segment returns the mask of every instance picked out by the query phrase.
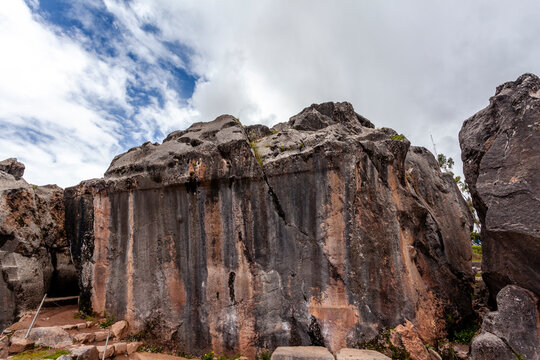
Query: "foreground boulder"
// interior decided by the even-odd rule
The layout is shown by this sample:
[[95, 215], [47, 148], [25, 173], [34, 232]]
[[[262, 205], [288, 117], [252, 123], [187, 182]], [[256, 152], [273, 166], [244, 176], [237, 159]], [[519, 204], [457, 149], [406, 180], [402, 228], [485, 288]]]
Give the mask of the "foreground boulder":
[[516, 81], [506, 83], [498, 87], [488, 106], [464, 122], [459, 135], [465, 178], [470, 190], [482, 227], [483, 262], [482, 267], [483, 278], [490, 291], [492, 303], [499, 291], [508, 284], [515, 284], [532, 291], [540, 296], [540, 223], [540, 175], [540, 79], [531, 73], [520, 76]]
[[24, 165], [13, 158], [0, 162], [0, 331], [13, 323], [16, 317], [26, 310], [35, 310], [46, 292], [53, 296], [57, 293], [71, 290], [71, 295], [77, 294], [77, 274], [72, 262], [64, 230], [64, 217], [63, 190], [55, 185], [40, 186], [30, 185], [23, 179]]
[[326, 348], [318, 346], [298, 346], [294, 347], [279, 347], [272, 353], [271, 360], [334, 360], [334, 357]]
[[[37, 327], [32, 329], [27, 339], [33, 342], [35, 345], [53, 348], [61, 348], [66, 347], [73, 344], [73, 341], [69, 333], [58, 326], [52, 327]], [[12, 335], [11, 340], [12, 343], [19, 342], [23, 340], [26, 334], [27, 330], [25, 329], [23, 330], [18, 330]]]
[[411, 147], [408, 140], [389, 129], [376, 129], [347, 103], [312, 105], [272, 132], [260, 127], [247, 133], [235, 117], [224, 115], [211, 122], [193, 124], [188, 130], [173, 132], [160, 144], [146, 143], [114, 158], [104, 178], [85, 182], [65, 191], [66, 229], [80, 276], [81, 304], [88, 311], [106, 312], [129, 322], [131, 332], [145, 330], [158, 336], [163, 342], [188, 352], [254, 355], [255, 349], [272, 349], [284, 345], [322, 345], [334, 352], [345, 347], [359, 347], [383, 331], [410, 320], [427, 343], [445, 335], [445, 316], [450, 314], [456, 321], [471, 314], [472, 281], [470, 235], [472, 220], [466, 204], [450, 175], [442, 174], [433, 155], [423, 148]]
[[539, 306], [538, 299], [532, 292], [514, 285], [508, 285], [497, 296], [497, 311], [488, 313], [483, 319], [482, 330], [481, 334], [473, 339], [470, 359], [477, 360], [505, 358], [506, 357], [489, 357], [493, 354], [518, 354], [524, 359], [540, 359], [540, 317], [538, 311]]

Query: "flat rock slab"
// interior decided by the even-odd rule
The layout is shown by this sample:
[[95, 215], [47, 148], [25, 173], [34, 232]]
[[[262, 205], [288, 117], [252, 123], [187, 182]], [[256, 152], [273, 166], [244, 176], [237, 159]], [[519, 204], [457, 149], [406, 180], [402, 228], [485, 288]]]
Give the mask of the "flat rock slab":
[[[32, 329], [28, 337], [29, 340], [34, 341], [36, 345], [49, 347], [54, 348], [60, 348], [68, 346], [73, 344], [73, 340], [69, 334], [59, 326], [53, 327], [40, 327]], [[17, 330], [13, 335], [11, 341], [13, 343], [15, 339], [24, 339], [27, 330]]]
[[129, 359], [138, 360], [186, 360], [186, 358], [170, 355], [158, 353], [137, 352], [139, 353], [132, 354]]
[[324, 347], [308, 346], [300, 346], [296, 347], [278, 347], [273, 353], [270, 360], [295, 360], [299, 359], [308, 360], [334, 360], [334, 356]]
[[391, 360], [390, 358], [379, 352], [373, 350], [357, 349], [346, 348], [338, 351], [336, 355], [336, 360]]

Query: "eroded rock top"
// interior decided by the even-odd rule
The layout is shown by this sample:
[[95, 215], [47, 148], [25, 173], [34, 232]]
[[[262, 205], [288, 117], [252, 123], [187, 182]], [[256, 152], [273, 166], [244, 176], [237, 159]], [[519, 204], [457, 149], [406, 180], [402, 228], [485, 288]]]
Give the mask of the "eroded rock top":
[[210, 122], [195, 123], [186, 130], [176, 131], [168, 135], [162, 144], [148, 142], [115, 157], [105, 175], [105, 181], [137, 179], [139, 186], [152, 186], [145, 178], [150, 177], [153, 182], [160, 184], [185, 183], [194, 180], [201, 181], [220, 178], [261, 176], [261, 169], [256, 164], [264, 165], [277, 159], [313, 152], [315, 148], [331, 144], [339, 148], [350, 145], [353, 136], [355, 144], [361, 139], [370, 152], [381, 152], [383, 157], [391, 158], [396, 155], [404, 159], [409, 143], [405, 138], [391, 146], [377, 146], [376, 141], [387, 141], [396, 143], [391, 137], [397, 135], [392, 129], [375, 129], [371, 122], [355, 112], [351, 104], [346, 102], [336, 103], [328, 102], [321, 104], [314, 104], [304, 109], [285, 123], [278, 124], [271, 129], [264, 125], [253, 125], [244, 127], [236, 118], [230, 115], [223, 115]]

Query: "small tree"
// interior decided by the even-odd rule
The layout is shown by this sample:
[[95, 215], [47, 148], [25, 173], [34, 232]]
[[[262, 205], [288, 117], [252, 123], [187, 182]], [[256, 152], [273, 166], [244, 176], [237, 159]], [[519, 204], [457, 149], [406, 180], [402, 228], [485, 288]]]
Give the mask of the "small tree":
[[[480, 232], [480, 223], [476, 211], [474, 207], [468, 186], [461, 178], [460, 176], [454, 176], [454, 180], [458, 187], [463, 197], [466, 201], [470, 212], [473, 218], [474, 225], [473, 230], [471, 234], [471, 241], [476, 245], [481, 245]], [[442, 171], [444, 171], [453, 175], [452, 169], [454, 165], [454, 160], [450, 157], [447, 158], [444, 154], [438, 154], [437, 157], [438, 164]]]

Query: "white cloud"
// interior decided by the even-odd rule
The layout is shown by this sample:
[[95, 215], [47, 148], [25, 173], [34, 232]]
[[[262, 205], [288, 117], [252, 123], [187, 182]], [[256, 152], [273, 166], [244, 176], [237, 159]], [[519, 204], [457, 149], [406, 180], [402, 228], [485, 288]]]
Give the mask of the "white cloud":
[[503, 82], [513, 80], [525, 72], [540, 72], [540, 47], [536, 46], [535, 35], [540, 32], [540, 3], [533, 0], [510, 3], [504, 1], [452, 2], [413, 1], [401, 4], [377, 1], [345, 1], [337, 3], [318, 1], [232, 1], [222, 2], [133, 0], [129, 4], [134, 12], [144, 9], [140, 15], [161, 29], [163, 38], [187, 44], [196, 51], [190, 67], [206, 80], [199, 82], [191, 102], [203, 120], [210, 120], [222, 112], [237, 115], [246, 123], [263, 122], [269, 124], [284, 121], [313, 102], [349, 100], [358, 112], [369, 118], [378, 126], [389, 126], [405, 134], [415, 144], [425, 146], [432, 150], [430, 132], [437, 143], [438, 151], [453, 157], [459, 164], [460, 154], [457, 135], [463, 121], [486, 105], [496, 86]]
[[[4, 54], [0, 59], [0, 125], [10, 127], [31, 125], [55, 139], [45, 143], [31, 144], [19, 136], [0, 136], [0, 157], [17, 156], [27, 163], [27, 178], [34, 182], [54, 182], [67, 185], [88, 177], [100, 176], [116, 153], [126, 151], [118, 146], [129, 130], [134, 142], [157, 141], [160, 136], [197, 120], [208, 121], [225, 112], [239, 116], [244, 123], [262, 122], [268, 124], [284, 121], [313, 102], [350, 100], [357, 111], [378, 125], [391, 127], [404, 134], [414, 143], [432, 149], [430, 133], [435, 140], [439, 151], [459, 160], [457, 135], [463, 121], [484, 106], [498, 84], [515, 79], [523, 72], [540, 72], [540, 51], [535, 38], [540, 29], [540, 2], [530, 0], [514, 3], [498, 0], [439, 2], [417, 0], [401, 4], [378, 1], [341, 1], [337, 3], [318, 1], [239, 1], [103, 0], [73, 2], [73, 12], [87, 28], [92, 26], [87, 7], [105, 8], [115, 16], [115, 29], [120, 35], [113, 43], [117, 51], [116, 57], [99, 55], [87, 49], [88, 39], [80, 34], [74, 37], [63, 36], [32, 14], [22, 0], [5, 0], [0, 10], [0, 45]], [[182, 99], [172, 84], [172, 74], [162, 60], [199, 77], [192, 99]], [[130, 84], [159, 92], [161, 98], [141, 106], [134, 105], [126, 91]], [[173, 52], [165, 43], [185, 46], [193, 52], [187, 56]], [[129, 118], [121, 124], [109, 107], [121, 108]], [[151, 68], [144, 68], [127, 55], [131, 52]], [[144, 31], [150, 25], [159, 29], [158, 33]]]
[[[32, 12], [24, 2], [19, 0], [5, 0], [0, 9], [0, 46], [3, 55], [0, 59], [0, 104], [0, 158], [15, 157], [26, 164], [25, 178], [30, 182], [41, 184], [56, 183], [62, 186], [73, 185], [84, 179], [102, 176], [114, 156], [125, 149], [120, 146], [121, 140], [141, 142], [154, 139], [155, 132], [165, 133], [172, 130], [167, 124], [177, 127], [185, 127], [195, 113], [181, 106], [181, 101], [167, 85], [167, 70], [154, 67], [146, 72], [140, 70], [135, 62], [126, 55], [129, 50], [136, 50], [151, 63], [155, 63], [160, 57], [165, 56], [180, 66], [182, 61], [170, 53], [158, 42], [131, 26], [136, 36], [127, 32], [128, 40], [124, 43], [117, 43], [118, 53], [116, 57], [100, 56], [85, 48], [89, 39], [78, 33], [74, 38], [62, 34], [62, 29], [54, 27]], [[131, 104], [127, 91], [128, 85], [158, 89], [164, 100], [164, 107], [158, 106], [154, 103], [138, 106]], [[119, 121], [117, 111], [125, 113], [129, 118]], [[149, 46], [136, 45], [142, 41]]]

